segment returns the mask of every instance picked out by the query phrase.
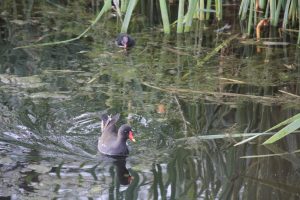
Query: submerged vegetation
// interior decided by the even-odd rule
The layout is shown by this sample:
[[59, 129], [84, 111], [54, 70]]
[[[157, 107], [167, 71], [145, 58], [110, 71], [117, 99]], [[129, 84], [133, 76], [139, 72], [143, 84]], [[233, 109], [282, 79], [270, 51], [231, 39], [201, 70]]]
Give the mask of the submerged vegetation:
[[[219, 85], [209, 81], [212, 87], [208, 90], [199, 84], [205, 83], [205, 71], [208, 70], [206, 64], [220, 61], [219, 71], [228, 70], [239, 71], [235, 73], [250, 73], [243, 77], [237, 77], [228, 73], [223, 73], [224, 77], [216, 78], [216, 82], [225, 82], [224, 88], [229, 87], [226, 85], [236, 85], [240, 86], [246, 84], [257, 86], [262, 82], [270, 87], [272, 84], [272, 78], [267, 79], [262, 76], [256, 76], [256, 71], [248, 72], [243, 68], [239, 69], [239, 66], [232, 66], [228, 63], [224, 65], [223, 57], [227, 55], [227, 51], [235, 51], [234, 46], [240, 41], [245, 44], [254, 44], [255, 42], [244, 40], [240, 36], [240, 32], [235, 29], [231, 28], [231, 24], [227, 24], [222, 23], [224, 10], [225, 5], [229, 11], [239, 8], [239, 14], [242, 26], [245, 22], [248, 27], [245, 32], [250, 37], [252, 33], [256, 33], [257, 40], [261, 40], [261, 35], [266, 35], [264, 28], [268, 25], [276, 26], [278, 27], [281, 23], [280, 17], [284, 15], [283, 28], [288, 28], [297, 27], [298, 18], [297, 1], [242, 1], [240, 7], [230, 1], [212, 0], [169, 1], [163, 0], [156, 1], [128, 0], [102, 0], [99, 5], [99, 10], [94, 11], [97, 15], [86, 29], [73, 38], [61, 41], [41, 43], [17, 47], [13, 49], [40, 47], [54, 45], [58, 45], [75, 41], [90, 36], [92, 31], [97, 31], [97, 26], [101, 20], [105, 21], [108, 17], [104, 14], [116, 14], [117, 18], [112, 18], [117, 26], [117, 30], [124, 33], [129, 31], [134, 34], [134, 29], [129, 26], [134, 26], [138, 15], [146, 16], [150, 22], [156, 19], [155, 23], [150, 25], [160, 27], [162, 24], [165, 35], [162, 43], [160, 43], [161, 55], [166, 55], [171, 52], [181, 68], [175, 69], [171, 65], [167, 72], [174, 73], [178, 76], [176, 80], [178, 84], [173, 87], [168, 87], [173, 81], [161, 83], [159, 79], [163, 78], [164, 70], [163, 61], [172, 62], [161, 56], [162, 61], [153, 64], [160, 66], [162, 69], [156, 69], [149, 65], [148, 70], [154, 73], [149, 75], [142, 68], [139, 71], [131, 69], [131, 80], [135, 80], [139, 87], [146, 87], [159, 90], [169, 94], [177, 94], [184, 98], [188, 99], [191, 95], [202, 96], [211, 96], [214, 102], [220, 101], [218, 95], [225, 97], [222, 102], [228, 101], [226, 98], [241, 98], [250, 99], [255, 102], [292, 103], [295, 99], [288, 99], [284, 96], [277, 96], [271, 97], [248, 94], [242, 94], [224, 91], [218, 89]], [[202, 42], [206, 39], [203, 35], [206, 25], [210, 25], [214, 26], [221, 23], [221, 27], [213, 31], [216, 36], [213, 48], [204, 52]], [[185, 42], [192, 44], [195, 40], [194, 49], [186, 49], [174, 48], [168, 45], [172, 39], [168, 36], [173, 32], [177, 33], [176, 40], [178, 47], [184, 43], [179, 36], [186, 36], [191, 38], [189, 42], [186, 38]], [[284, 64], [288, 70], [278, 77], [279, 82], [287, 82], [285, 75], [293, 70], [294, 64]], [[105, 74], [107, 69], [96, 72], [90, 80], [86, 81], [88, 84], [92, 84]], [[289, 42], [283, 44], [277, 40], [273, 43], [269, 41], [264, 41], [262, 45], [265, 47], [276, 45], [286, 47]], [[271, 55], [270, 48], [266, 49], [266, 57], [264, 65], [273, 65], [269, 60]], [[250, 49], [245, 50], [245, 63], [250, 67], [259, 63], [252, 63], [246, 59], [247, 55], [253, 51]], [[186, 88], [186, 80], [192, 80], [198, 84]], [[146, 56], [147, 48], [138, 54], [143, 55], [144, 60], [153, 58]], [[188, 69], [181, 66], [185, 62], [189, 62], [194, 68]], [[183, 115], [181, 114], [184, 123], [184, 127], [188, 127]], [[154, 9], [161, 15], [153, 15]], [[234, 16], [229, 20], [233, 21], [237, 16]], [[294, 38], [290, 35], [289, 39], [291, 42]], [[255, 76], [256, 80], [252, 80], [250, 76]], [[298, 58], [290, 62], [296, 63]], [[220, 59], [214, 59], [220, 54]], [[288, 92], [284, 92], [288, 95], [294, 95]], [[145, 12], [145, 7], [150, 9]], [[260, 51], [259, 45], [256, 52]], [[286, 60], [290, 59], [285, 55]], [[296, 94], [294, 98], [299, 98]], [[147, 36], [154, 38], [155, 36]], [[284, 93], [281, 89], [280, 93]]]

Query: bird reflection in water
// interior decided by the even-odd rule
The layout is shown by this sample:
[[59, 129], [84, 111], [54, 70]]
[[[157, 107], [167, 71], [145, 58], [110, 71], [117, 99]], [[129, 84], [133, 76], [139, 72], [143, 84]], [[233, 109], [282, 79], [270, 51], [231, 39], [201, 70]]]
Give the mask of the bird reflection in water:
[[116, 168], [116, 174], [118, 178], [120, 184], [123, 185], [128, 185], [133, 181], [133, 177], [130, 174], [127, 168], [126, 167], [126, 159], [124, 158], [116, 158], [113, 162]]

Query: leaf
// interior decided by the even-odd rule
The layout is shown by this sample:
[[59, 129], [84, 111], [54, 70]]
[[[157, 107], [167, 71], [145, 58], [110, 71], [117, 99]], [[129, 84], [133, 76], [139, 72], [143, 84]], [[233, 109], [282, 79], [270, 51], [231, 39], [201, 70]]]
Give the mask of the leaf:
[[127, 33], [128, 28], [131, 16], [136, 5], [138, 1], [139, 0], [130, 0], [128, 5], [124, 20], [122, 24], [121, 31], [121, 33]]
[[237, 146], [245, 143], [255, 139], [256, 138], [264, 134], [257, 134], [259, 135], [255, 135], [251, 137], [241, 141], [235, 144], [234, 146]]
[[264, 144], [269, 144], [273, 143], [289, 134], [296, 130], [300, 128], [300, 118], [299, 118], [295, 120], [291, 123], [283, 128], [278, 132], [263, 143]]
[[266, 131], [264, 132], [268, 132], [270, 131], [278, 128], [284, 125], [285, 125], [289, 124], [298, 119], [300, 119], [300, 113], [296, 115], [280, 123], [275, 126], [274, 126]]
[[[294, 116], [276, 125], [264, 132], [265, 133], [278, 128], [285, 125], [290, 124], [296, 120], [300, 119], [300, 114], [298, 114]], [[259, 136], [264, 135], [262, 134], [260, 135], [254, 135], [254, 136], [241, 141], [235, 144], [234, 146], [237, 146], [243, 144], [252, 140], [258, 137]], [[275, 133], [274, 137], [276, 135]]]

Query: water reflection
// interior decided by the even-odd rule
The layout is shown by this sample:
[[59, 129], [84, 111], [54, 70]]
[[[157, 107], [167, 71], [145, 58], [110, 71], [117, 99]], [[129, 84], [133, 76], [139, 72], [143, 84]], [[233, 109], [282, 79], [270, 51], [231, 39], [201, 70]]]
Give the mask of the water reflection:
[[[132, 154], [126, 159], [118, 159], [96, 155], [93, 159], [74, 155], [63, 154], [59, 157], [49, 157], [52, 152], [43, 153], [36, 151], [27, 151], [23, 148], [17, 147], [10, 149], [14, 152], [4, 154], [13, 156], [1, 156], [0, 162], [2, 175], [1, 180], [3, 189], [7, 187], [9, 183], [20, 182], [15, 186], [0, 195], [13, 194], [11, 199], [19, 199], [25, 195], [33, 198], [37, 194], [51, 196], [58, 198], [74, 198], [81, 197], [120, 199], [212, 199], [229, 199], [234, 198], [253, 199], [253, 194], [262, 195], [264, 199], [273, 199], [277, 195], [283, 195], [293, 197], [299, 195], [298, 176], [299, 160], [296, 155], [270, 158], [240, 159], [247, 152], [254, 154], [262, 154], [272, 151], [277, 153], [284, 151], [276, 146], [269, 149], [252, 145], [235, 148], [230, 141], [226, 142], [219, 140], [211, 140], [205, 141], [195, 138], [191, 138], [184, 140], [179, 140], [173, 148], [166, 151], [162, 149], [155, 150], [151, 148], [148, 154]], [[268, 192], [264, 195], [263, 191], [271, 191], [275, 194], [267, 197]], [[1, 147], [7, 146], [7, 152], [11, 145], [2, 142]], [[18, 148], [22, 150], [17, 154]], [[289, 138], [291, 142], [295, 138]], [[142, 149], [136, 145], [135, 148]]]
[[113, 162], [116, 167], [116, 169], [118, 180], [121, 185], [129, 185], [132, 181], [133, 177], [130, 174], [127, 168], [126, 167], [126, 159], [118, 158], [120, 159], [117, 159]]

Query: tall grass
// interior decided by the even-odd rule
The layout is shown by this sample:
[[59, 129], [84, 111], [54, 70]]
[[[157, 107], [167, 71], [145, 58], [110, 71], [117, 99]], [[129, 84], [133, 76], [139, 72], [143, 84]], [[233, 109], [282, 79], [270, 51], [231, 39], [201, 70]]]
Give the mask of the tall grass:
[[178, 12], [177, 25], [177, 33], [182, 33], [183, 31], [183, 27], [184, 11], [184, 4], [185, 0], [179, 0]]
[[249, 36], [253, 31], [256, 26], [261, 19], [265, 18], [270, 20], [270, 25], [274, 27], [281, 27], [283, 31], [287, 31], [298, 32], [298, 39], [297, 43], [300, 44], [300, 22], [299, 18], [300, 12], [300, 1], [292, 0], [269, 0], [271, 1], [261, 0], [258, 1], [254, 0], [242, 0], [240, 7], [239, 16], [242, 21], [248, 19], [248, 27], [247, 32]]
[[[216, 20], [222, 20], [223, 16], [222, 5], [222, 0], [214, 0], [216, 1], [210, 0], [207, 1], [203, 0], [188, 0], [190, 1], [183, 0], [179, 0], [178, 5], [177, 20], [175, 21], [176, 25], [176, 33], [190, 32], [193, 25], [193, 20], [195, 19], [202, 20], [206, 20], [211, 18], [211, 13], [215, 13]], [[122, 25], [121, 32], [125, 33], [128, 29], [131, 17], [136, 5], [140, 1], [138, 0], [123, 0], [121, 3], [121, 12], [126, 14]], [[170, 14], [167, 9], [170, 2], [165, 0], [159, 0], [160, 11], [163, 25], [163, 29], [164, 33], [168, 34], [171, 32], [170, 23], [170, 17], [169, 19]], [[149, 8], [153, 10], [153, 7]], [[184, 9], [187, 8], [187, 10]]]
[[165, 28], [163, 28], [165, 33], [169, 34], [170, 32], [170, 26], [168, 14], [166, 2], [166, 0], [160, 0], [159, 3], [160, 1], [161, 16], [162, 14], [163, 27]]
[[128, 29], [129, 23], [134, 9], [138, 1], [139, 0], [129, 0], [128, 6], [126, 12], [124, 20], [122, 24], [121, 31], [122, 33], [126, 33]]
[[[300, 44], [300, 19], [298, 20], [299, 21], [298, 41], [297, 42], [298, 44]], [[298, 16], [300, 16], [300, 0], [298, 0]], [[300, 17], [299, 18], [300, 18]]]
[[223, 6], [222, 2], [224, 1], [220, 0], [215, 0], [215, 4], [216, 16], [218, 20], [222, 20], [223, 16], [222, 18], [222, 4]]
[[104, 4], [101, 10], [97, 16], [87, 28], [80, 34], [76, 37], [67, 40], [51, 42], [37, 44], [33, 44], [22, 46], [16, 47], [13, 49], [17, 49], [32, 48], [48, 46], [65, 44], [71, 42], [75, 41], [80, 39], [87, 34], [90, 29], [100, 20], [104, 13], [105, 13], [111, 9], [111, 0], [105, 0], [104, 3]]
[[[270, 24], [273, 26], [280, 26], [285, 31], [298, 31], [298, 38], [297, 43], [300, 44], [300, 22], [299, 18], [300, 14], [300, 0], [274, 0], [270, 1], [264, 0], [241, 0], [239, 14], [241, 21], [246, 20], [248, 24], [247, 32], [249, 36], [262, 18], [266, 18], [270, 19]], [[196, 23], [192, 23], [197, 20], [204, 21], [212, 18], [213, 17], [217, 20], [221, 21], [223, 18], [223, 0], [178, 0], [177, 20], [173, 22], [170, 21], [170, 10], [167, 8], [171, 5], [170, 1], [164, 0], [156, 0], [158, 1], [151, 0], [151, 5], [154, 5], [155, 2], [159, 2], [159, 4], [164, 33], [168, 34], [172, 31], [170, 23], [176, 24], [176, 32], [179, 33], [190, 32]], [[146, 3], [144, 1], [134, 0], [114, 0], [115, 4], [118, 4], [117, 9], [118, 14], [122, 19], [124, 14], [124, 20], [121, 20], [122, 24], [121, 29], [121, 33], [127, 33], [133, 13], [138, 3], [142, 4]], [[69, 40], [27, 46], [22, 48], [34, 47], [61, 44], [77, 40], [81, 38], [97, 23], [104, 13], [109, 11], [111, 7], [111, 0], [105, 0], [103, 7], [97, 17], [88, 28], [81, 33], [78, 37], [69, 39]], [[149, 8], [154, 9], [155, 5]], [[282, 25], [280, 22], [282, 17]]]
[[197, 7], [197, 0], [191, 0], [189, 4], [187, 13], [185, 17], [185, 23], [184, 30], [185, 32], [189, 32], [191, 28], [192, 24], [193, 17], [195, 13], [195, 11]]

